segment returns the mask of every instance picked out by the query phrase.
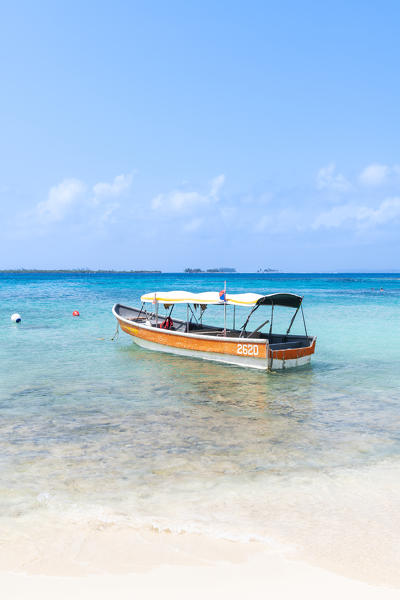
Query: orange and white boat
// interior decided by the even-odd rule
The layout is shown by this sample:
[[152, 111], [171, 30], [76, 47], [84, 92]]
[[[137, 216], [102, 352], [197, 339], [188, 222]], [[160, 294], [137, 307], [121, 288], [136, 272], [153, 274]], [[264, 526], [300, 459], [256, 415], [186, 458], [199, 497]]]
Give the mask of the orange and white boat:
[[[302, 305], [302, 297], [294, 294], [280, 293], [261, 295], [253, 293], [229, 294], [222, 292], [211, 292], [193, 293], [184, 291], [154, 292], [143, 295], [141, 308], [135, 308], [116, 303], [112, 310], [122, 330], [131, 335], [139, 346], [149, 349], [242, 366], [267, 370], [297, 367], [309, 363], [315, 351], [316, 337], [308, 336]], [[286, 333], [273, 333], [274, 310], [279, 307], [288, 307], [294, 309]], [[209, 304], [223, 307], [224, 327], [203, 324], [203, 316]], [[303, 318], [305, 335], [294, 335], [290, 334], [293, 323], [300, 310]], [[257, 326], [252, 325], [255, 312], [268, 306], [269, 318], [265, 319]], [[186, 319], [171, 318], [174, 306], [186, 303]], [[250, 310], [241, 326], [236, 328], [237, 307], [246, 307]], [[232, 328], [227, 327], [227, 318], [232, 316]], [[148, 304], [152, 305], [152, 310], [147, 309]], [[232, 314], [228, 316], [228, 309], [232, 310]]]

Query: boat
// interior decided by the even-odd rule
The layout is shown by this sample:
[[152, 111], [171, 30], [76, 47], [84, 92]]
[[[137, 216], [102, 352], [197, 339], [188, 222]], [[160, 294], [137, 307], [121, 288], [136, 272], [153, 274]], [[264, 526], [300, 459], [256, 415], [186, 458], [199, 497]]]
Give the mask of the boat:
[[[308, 335], [302, 304], [303, 297], [292, 293], [275, 293], [264, 295], [253, 293], [227, 294], [226, 289], [220, 292], [208, 292], [194, 293], [185, 291], [153, 292], [141, 296], [141, 307], [137, 308], [119, 304], [113, 306], [112, 311], [122, 330], [133, 337], [135, 342], [143, 348], [236, 365], [266, 370], [275, 370], [301, 366], [309, 363], [315, 351], [316, 337]], [[273, 333], [274, 311], [281, 307], [286, 307], [294, 310], [290, 317], [286, 333]], [[203, 324], [204, 313], [210, 305], [223, 307], [224, 326], [218, 326]], [[289, 334], [299, 310], [302, 314], [305, 335]], [[172, 317], [174, 306], [186, 304], [186, 319]], [[239, 307], [250, 309], [241, 325], [237, 326]], [[261, 313], [261, 322], [255, 323], [254, 317]], [[267, 308], [268, 314], [263, 314], [263, 308]], [[228, 328], [228, 318], [232, 326]]]

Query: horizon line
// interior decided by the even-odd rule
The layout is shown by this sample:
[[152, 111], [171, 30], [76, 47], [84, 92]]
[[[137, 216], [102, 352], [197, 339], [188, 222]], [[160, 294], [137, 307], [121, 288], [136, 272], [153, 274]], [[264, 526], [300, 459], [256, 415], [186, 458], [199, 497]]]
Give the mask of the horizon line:
[[205, 271], [190, 272], [180, 271], [167, 271], [148, 269], [129, 270], [127, 269], [78, 269], [74, 268], [68, 269], [38, 269], [20, 268], [14, 269], [0, 269], [0, 274], [25, 273], [59, 273], [82, 274], [159, 274], [167, 275], [170, 274], [180, 274], [189, 276], [198, 275], [227, 275], [231, 276], [247, 274], [264, 275], [297, 274], [389, 274], [400, 273], [400, 269], [376, 270], [367, 270], [363, 269], [357, 270], [349, 270], [343, 271], [339, 270], [319, 271], [284, 271], [278, 270], [264, 271], [236, 271], [232, 272], [220, 271], [213, 271], [209, 272]]

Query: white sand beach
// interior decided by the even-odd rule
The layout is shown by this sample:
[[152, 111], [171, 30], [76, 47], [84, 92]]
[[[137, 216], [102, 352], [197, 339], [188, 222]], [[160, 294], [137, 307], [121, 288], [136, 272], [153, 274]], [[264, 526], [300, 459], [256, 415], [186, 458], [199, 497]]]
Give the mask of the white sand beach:
[[[200, 543], [196, 546], [191, 539], [192, 554], [188, 552], [186, 564], [174, 563], [172, 558], [167, 562], [158, 566], [144, 567], [149, 558], [144, 551], [144, 558], [136, 572], [89, 575], [51, 575], [4, 573], [0, 575], [1, 597], [10, 600], [38, 599], [45, 600], [96, 599], [100, 600], [113, 599], [119, 600], [157, 598], [233, 599], [251, 597], [271, 597], [275, 599], [306, 597], [312, 599], [362, 598], [366, 600], [400, 599], [400, 590], [381, 586], [376, 586], [350, 579], [307, 564], [264, 551], [259, 547], [250, 552], [248, 544], [234, 544], [235, 548], [224, 548], [227, 553], [224, 560], [204, 557], [205, 546]], [[109, 566], [119, 568], [121, 564], [117, 555], [115, 564]], [[49, 569], [57, 572], [57, 560]]]
[[[178, 532], [155, 524], [134, 523], [122, 513], [102, 511], [86, 512], [84, 519], [78, 506], [62, 513], [46, 504], [32, 514], [2, 519], [0, 529], [0, 585], [5, 599], [134, 598], [241, 598], [247, 595], [269, 595], [275, 598], [297, 597], [318, 598], [400, 598], [400, 582], [398, 534], [398, 466], [390, 463], [353, 472], [345, 470], [340, 477], [306, 481], [288, 489], [275, 487], [275, 508], [272, 496], [264, 520], [268, 518], [270, 535], [260, 540], [256, 536], [243, 540], [187, 531]], [[229, 523], [240, 517], [238, 493], [230, 511]], [[210, 505], [210, 523], [217, 519], [217, 504]], [[263, 506], [254, 504], [254, 511], [259, 512]]]
[[360, 581], [308, 563], [280, 547], [256, 542], [240, 542], [212, 539], [202, 535], [149, 532], [142, 531], [133, 535], [131, 531], [106, 525], [96, 531], [74, 531], [50, 530], [36, 544], [30, 540], [31, 548], [14, 546], [7, 555], [4, 547], [0, 557], [3, 570], [8, 567], [9, 571], [0, 574], [1, 597], [10, 600], [40, 599], [81, 599], [182, 598], [232, 598], [257, 597], [290, 598], [294, 597], [321, 598], [338, 598], [391, 599], [400, 598], [400, 589], [374, 583], [377, 579], [372, 572], [370, 581]]

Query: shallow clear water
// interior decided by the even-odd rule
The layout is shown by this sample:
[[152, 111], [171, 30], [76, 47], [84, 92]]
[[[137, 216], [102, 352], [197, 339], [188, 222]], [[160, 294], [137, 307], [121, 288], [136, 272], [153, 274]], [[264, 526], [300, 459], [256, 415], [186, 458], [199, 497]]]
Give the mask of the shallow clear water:
[[[94, 519], [123, 520], [138, 528], [149, 524], [165, 530], [190, 530], [237, 539], [280, 539], [306, 548], [308, 537], [336, 519], [345, 529], [375, 496], [371, 511], [376, 516], [376, 505], [382, 500], [389, 506], [381, 520], [389, 545], [400, 526], [397, 516], [387, 517], [399, 501], [398, 484], [393, 481], [400, 461], [400, 275], [228, 275], [229, 292], [254, 291], [258, 292], [291, 291], [305, 296], [304, 306], [309, 334], [317, 335], [317, 350], [311, 366], [285, 372], [267, 373], [140, 349], [122, 332], [117, 341], [111, 341], [116, 325], [110, 309], [115, 302], [137, 305], [143, 291], [183, 289], [197, 290], [222, 289], [224, 275], [47, 275], [1, 274], [0, 279], [0, 322], [2, 341], [0, 348], [0, 507], [2, 519], [27, 519], [45, 515], [70, 515], [87, 523]], [[19, 326], [9, 320], [14, 311], [23, 315]], [[208, 309], [208, 321], [216, 320], [218, 307]], [[80, 318], [71, 317], [74, 309], [80, 310]], [[297, 319], [297, 331], [302, 331], [302, 321]]]

